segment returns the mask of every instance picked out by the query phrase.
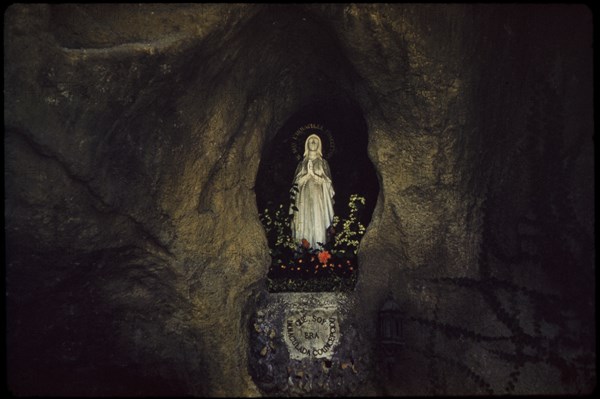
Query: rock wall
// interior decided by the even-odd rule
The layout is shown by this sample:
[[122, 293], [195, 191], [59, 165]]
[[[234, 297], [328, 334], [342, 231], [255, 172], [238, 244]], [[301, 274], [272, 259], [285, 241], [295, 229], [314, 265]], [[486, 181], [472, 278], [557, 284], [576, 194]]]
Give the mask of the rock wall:
[[290, 115], [316, 99], [359, 103], [368, 125], [370, 157], [378, 172], [381, 191], [371, 224], [361, 244], [356, 316], [377, 353], [376, 312], [390, 293], [407, 311], [406, 347], [388, 382], [373, 361], [371, 384], [364, 386], [362, 394], [572, 393], [589, 391], [595, 378], [593, 338], [593, 152], [591, 148], [591, 18], [584, 6], [310, 5], [11, 5], [5, 13], [5, 187], [8, 374], [9, 389], [20, 395], [135, 395], [260, 396], [248, 373], [248, 319], [263, 291], [270, 256], [256, 206], [254, 185], [262, 151]]

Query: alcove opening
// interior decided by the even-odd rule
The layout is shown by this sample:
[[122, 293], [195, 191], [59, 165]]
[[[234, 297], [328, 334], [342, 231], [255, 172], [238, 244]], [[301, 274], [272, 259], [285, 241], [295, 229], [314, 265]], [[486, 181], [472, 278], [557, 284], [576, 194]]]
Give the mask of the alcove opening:
[[[360, 108], [355, 102], [345, 99], [317, 100], [301, 108], [288, 119], [264, 148], [258, 171], [255, 188], [258, 209], [268, 240], [272, 260], [267, 278], [268, 288], [270, 292], [291, 291], [345, 291], [353, 289], [359, 272], [356, 253], [360, 246], [360, 241], [370, 222], [377, 200], [379, 185], [376, 171], [368, 156], [368, 128]], [[290, 206], [294, 200], [290, 196], [296, 169], [303, 156], [305, 141], [310, 134], [316, 134], [321, 138], [323, 155], [330, 167], [332, 184], [335, 192], [333, 206], [335, 219], [327, 233], [327, 242], [316, 248], [303, 246], [301, 241], [292, 239]]]

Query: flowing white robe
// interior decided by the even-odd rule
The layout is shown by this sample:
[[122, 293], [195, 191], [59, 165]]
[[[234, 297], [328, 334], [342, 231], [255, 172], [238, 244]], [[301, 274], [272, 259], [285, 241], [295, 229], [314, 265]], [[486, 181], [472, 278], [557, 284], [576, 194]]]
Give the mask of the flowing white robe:
[[295, 198], [295, 205], [298, 211], [291, 211], [293, 215], [291, 227], [294, 240], [298, 243], [305, 239], [309, 242], [311, 247], [318, 248], [318, 243], [326, 244], [327, 230], [331, 224], [334, 216], [333, 207], [333, 199], [334, 193], [329, 166], [326, 160], [318, 156], [311, 159], [308, 155], [299, 164], [296, 170], [294, 181], [298, 186], [298, 191]]

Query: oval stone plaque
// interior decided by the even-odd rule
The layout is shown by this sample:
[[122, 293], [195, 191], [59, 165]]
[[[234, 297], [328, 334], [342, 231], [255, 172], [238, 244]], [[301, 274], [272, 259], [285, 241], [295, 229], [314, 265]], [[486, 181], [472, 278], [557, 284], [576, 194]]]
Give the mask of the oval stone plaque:
[[348, 396], [366, 381], [369, 371], [371, 345], [365, 345], [365, 341], [357, 329], [352, 311], [355, 307], [355, 300], [352, 294], [336, 292], [316, 292], [302, 293], [287, 292], [283, 293], [270, 293], [263, 297], [256, 298], [256, 312], [254, 317], [249, 320], [250, 339], [249, 366], [250, 375], [263, 395], [268, 397], [284, 395], [294, 397], [317, 396], [317, 397]]
[[338, 344], [340, 335], [338, 317], [335, 312], [327, 309], [315, 309], [304, 311], [297, 311], [291, 314], [285, 319], [284, 332], [284, 340], [288, 348], [290, 354], [290, 358], [299, 360], [306, 357], [325, 358], [330, 359], [333, 354], [333, 348]]

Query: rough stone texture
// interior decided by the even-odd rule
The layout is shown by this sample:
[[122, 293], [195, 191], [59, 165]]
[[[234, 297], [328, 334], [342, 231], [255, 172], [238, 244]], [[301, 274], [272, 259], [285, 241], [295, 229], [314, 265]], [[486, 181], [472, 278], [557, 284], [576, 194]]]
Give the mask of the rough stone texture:
[[[257, 304], [257, 310], [250, 320], [250, 339], [249, 362], [250, 372], [259, 389], [267, 396], [347, 396], [358, 391], [360, 386], [372, 375], [368, 367], [371, 354], [355, 322], [353, 296], [343, 293], [322, 293], [281, 293], [271, 294], [261, 297]], [[302, 330], [309, 332], [320, 332], [323, 328], [315, 328], [312, 315], [321, 315], [324, 309], [335, 319], [333, 323], [337, 331], [333, 333], [333, 346], [323, 354], [308, 353], [302, 356], [293, 356], [298, 353], [289, 339], [288, 321], [299, 321], [298, 314], [308, 317], [302, 324], [307, 328], [292, 328], [293, 333]], [[324, 349], [323, 343], [332, 335], [328, 333], [315, 342], [313, 349]], [[307, 349], [310, 341], [298, 336], [297, 347]], [[330, 326], [327, 321], [324, 326]]]
[[359, 253], [361, 275], [355, 292], [357, 327], [376, 350], [377, 311], [390, 292], [406, 311], [406, 349], [387, 381], [379, 371], [359, 394], [589, 393], [595, 382], [594, 274], [591, 13], [583, 6], [368, 5], [35, 5], [15, 4], [5, 11], [5, 205], [8, 372], [9, 389], [20, 395], [131, 395], [260, 396], [248, 370], [248, 323], [264, 285], [269, 260], [267, 244], [258, 216], [253, 188], [262, 151], [291, 114], [316, 99], [352, 101], [361, 107], [368, 125], [369, 153], [381, 181], [379, 200]]

